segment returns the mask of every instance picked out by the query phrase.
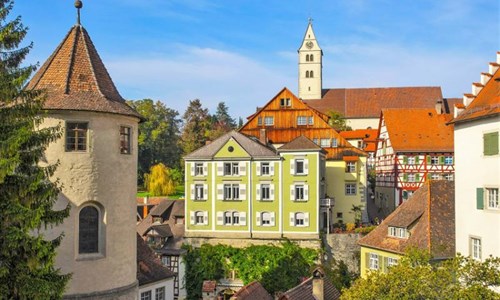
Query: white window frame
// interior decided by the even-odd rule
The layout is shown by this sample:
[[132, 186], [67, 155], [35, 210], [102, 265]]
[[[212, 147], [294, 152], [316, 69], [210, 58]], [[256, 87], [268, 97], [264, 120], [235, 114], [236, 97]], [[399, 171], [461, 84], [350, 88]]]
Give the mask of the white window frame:
[[262, 126], [262, 118], [260, 115], [257, 119], [257, 126]]
[[270, 163], [268, 162], [264, 162], [260, 164], [262, 165], [261, 166], [260, 175], [270, 175]]
[[410, 165], [415, 165], [416, 163], [416, 157], [414, 156], [408, 156], [407, 159], [407, 164]]
[[313, 125], [314, 123], [314, 117], [313, 116], [309, 116], [308, 119], [308, 125]]
[[223, 165], [223, 175], [226, 176], [238, 176], [239, 174], [239, 163], [237, 162], [225, 162]]
[[194, 175], [197, 176], [204, 176], [204, 164], [202, 163], [195, 163], [194, 170]]
[[272, 226], [271, 223], [272, 216], [271, 212], [262, 212], [261, 215], [260, 219], [261, 221], [261, 226]]
[[438, 173], [431, 173], [431, 179], [434, 180], [439, 180], [441, 179], [441, 175]]
[[301, 212], [297, 212], [296, 214], [295, 212], [295, 226], [302, 227], [306, 226], [305, 225], [305, 213]]
[[152, 291], [150, 290], [142, 292], [141, 291], [140, 299], [143, 300], [152, 300]]
[[454, 174], [452, 173], [446, 173], [444, 176], [445, 180], [452, 181], [454, 180]]
[[356, 172], [356, 162], [352, 161], [348, 161], [347, 163], [346, 161], [346, 173], [352, 173]]
[[487, 206], [488, 209], [500, 209], [499, 202], [499, 188], [494, 188], [486, 187], [485, 190], [485, 194]]
[[203, 200], [205, 199], [204, 194], [204, 184], [195, 184], [194, 187], [195, 192], [194, 199], [195, 200]]
[[224, 191], [223, 192], [223, 200], [240, 200], [240, 185], [238, 184], [224, 184], [223, 187]]
[[416, 182], [416, 174], [414, 173], [408, 173], [407, 178], [407, 182]]
[[444, 160], [444, 164], [447, 165], [453, 165], [453, 156], [445, 156]]
[[297, 116], [297, 125], [299, 126], [303, 126], [307, 125], [307, 117], [305, 116]]
[[163, 286], [161, 287], [159, 287], [155, 289], [155, 300], [163, 300], [167, 299], [165, 297], [165, 287]]
[[480, 260], [482, 259], [482, 243], [481, 238], [477, 237], [470, 237], [470, 255], [473, 259]]
[[352, 196], [356, 195], [356, 191], [357, 187], [356, 183], [346, 183], [345, 186], [345, 195]]
[[273, 126], [274, 124], [274, 117], [272, 116], [265, 116], [264, 119], [264, 125], [267, 126]]
[[260, 200], [271, 200], [271, 185], [269, 184], [261, 184], [260, 187]]
[[[306, 174], [305, 171], [305, 160], [303, 159], [296, 159], [294, 163], [295, 165], [295, 174], [300, 175]], [[301, 169], [299, 172], [299, 165], [301, 165]]]
[[369, 253], [369, 269], [372, 270], [379, 270], [379, 255], [378, 255], [374, 253]]
[[392, 267], [398, 264], [398, 260], [397, 258], [389, 257], [387, 259], [387, 267]]
[[320, 146], [323, 147], [330, 147], [330, 139], [326, 139], [322, 138], [320, 140]]
[[439, 165], [439, 156], [432, 156], [431, 155], [430, 164], [434, 166], [435, 165]]
[[194, 215], [195, 221], [194, 219], [195, 225], [205, 225], [205, 223], [204, 219], [205, 215], [203, 211], [196, 211]]
[[296, 201], [302, 201], [306, 200], [305, 195], [305, 189], [306, 189], [304, 185], [302, 184], [295, 184], [294, 188], [295, 192], [295, 197], [294, 197]]

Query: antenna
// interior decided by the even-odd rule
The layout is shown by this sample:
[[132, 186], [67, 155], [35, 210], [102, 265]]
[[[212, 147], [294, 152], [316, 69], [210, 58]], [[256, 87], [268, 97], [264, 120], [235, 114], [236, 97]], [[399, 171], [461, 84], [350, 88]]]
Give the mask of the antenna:
[[79, 25], [81, 24], [80, 19], [80, 10], [83, 6], [83, 5], [82, 1], [78, 0], [76, 0], [74, 6], [75, 4], [75, 8], [77, 8], [77, 24]]

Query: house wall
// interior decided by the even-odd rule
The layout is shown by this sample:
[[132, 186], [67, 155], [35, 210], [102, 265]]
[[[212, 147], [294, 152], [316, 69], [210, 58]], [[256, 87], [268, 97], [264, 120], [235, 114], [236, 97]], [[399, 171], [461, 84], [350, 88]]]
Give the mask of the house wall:
[[[137, 177], [137, 151], [138, 119], [121, 115], [87, 112], [67, 111], [61, 113], [51, 112], [44, 120], [43, 127], [61, 124], [64, 129], [66, 121], [77, 121], [88, 122], [87, 152], [65, 152], [65, 137], [50, 144], [46, 152], [46, 158], [49, 163], [60, 163], [53, 177], [59, 179], [63, 189], [54, 208], [62, 209], [69, 203], [71, 207], [70, 216], [60, 225], [48, 230], [45, 234], [50, 240], [64, 231], [65, 235], [61, 244], [57, 249], [56, 265], [64, 273], [73, 273], [65, 293], [66, 298], [78, 297], [83, 298], [89, 296], [107, 299], [110, 292], [127, 298], [137, 295], [136, 270], [136, 204], [135, 200]], [[78, 218], [81, 207], [90, 203], [99, 208], [102, 221], [100, 228], [100, 253], [82, 255], [78, 253]], [[131, 140], [132, 154], [120, 154], [120, 126], [127, 126], [131, 128]]]
[[455, 187], [456, 251], [466, 256], [471, 254], [470, 237], [480, 238], [482, 247], [482, 259], [492, 255], [500, 258], [500, 234], [498, 230], [500, 226], [500, 209], [489, 209], [485, 203], [484, 209], [477, 209], [477, 188], [500, 188], [500, 155], [483, 156], [483, 134], [500, 131], [500, 121], [496, 118], [488, 118], [471, 122], [455, 124], [454, 140], [455, 144]]
[[[361, 256], [360, 271], [361, 269], [360, 275], [362, 278], [366, 278], [367, 274], [372, 271], [380, 271], [387, 272], [387, 258], [400, 259], [401, 255], [399, 254], [367, 247], [361, 246]], [[373, 253], [378, 255], [379, 261], [379, 266], [378, 270], [371, 270], [369, 267], [369, 253]]]
[[359, 129], [366, 129], [368, 128], [377, 129], [379, 125], [379, 118], [377, 117], [369, 117], [365, 118], [346, 118], [347, 124], [349, 126], [354, 130]]
[[165, 299], [174, 299], [174, 282], [173, 277], [171, 278], [167, 278], [167, 279], [152, 283], [139, 286], [139, 290], [137, 294], [137, 298], [129, 298], [132, 299], [141, 299], [141, 294], [145, 292], [150, 291], [151, 293], [151, 298], [149, 299], [156, 299], [156, 289], [158, 289], [164, 287], [165, 289]]

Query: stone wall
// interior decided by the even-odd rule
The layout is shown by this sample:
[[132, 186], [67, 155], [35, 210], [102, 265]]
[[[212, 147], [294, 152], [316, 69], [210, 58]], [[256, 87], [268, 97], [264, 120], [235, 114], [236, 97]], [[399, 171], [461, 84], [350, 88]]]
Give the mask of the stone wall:
[[360, 253], [361, 247], [356, 243], [363, 235], [356, 233], [332, 233], [324, 236], [325, 241], [326, 255], [327, 261], [334, 259], [338, 261], [341, 260], [347, 265], [349, 271], [354, 272], [358, 274], [360, 273]]
[[[235, 239], [213, 238], [187, 237], [185, 239], [186, 243], [195, 247], [201, 247], [202, 243], [203, 244], [219, 245], [217, 244], [228, 245], [237, 248], [241, 248], [248, 247], [254, 245], [281, 245], [279, 244], [285, 240], [283, 239]], [[319, 239], [313, 239], [309, 240], [289, 240], [298, 244], [300, 247], [305, 248], [320, 249], [321, 244]]]

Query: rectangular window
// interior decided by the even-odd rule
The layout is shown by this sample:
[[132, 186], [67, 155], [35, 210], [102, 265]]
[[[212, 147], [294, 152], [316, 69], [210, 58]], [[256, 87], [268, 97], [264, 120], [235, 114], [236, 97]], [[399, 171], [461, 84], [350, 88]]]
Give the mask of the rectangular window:
[[483, 135], [483, 152], [485, 156], [496, 155], [500, 154], [499, 153], [499, 132], [494, 132], [490, 133], [487, 133]]
[[261, 200], [270, 200], [270, 184], [262, 184], [261, 186], [260, 197], [261, 195]]
[[270, 126], [274, 125], [274, 117], [270, 116], [266, 116], [264, 119], [265, 126]]
[[300, 159], [296, 159], [298, 160], [295, 160], [295, 174], [304, 174], [304, 160]]
[[431, 160], [430, 158], [431, 165], [439, 165], [439, 157], [437, 156], [431, 156]]
[[203, 163], [195, 163], [195, 176], [202, 176], [204, 175], [203, 170]]
[[313, 138], [313, 142], [317, 145], [319, 145], [319, 141], [318, 138]]
[[452, 181], [454, 180], [454, 177], [453, 173], [446, 173], [445, 176], [445, 180]]
[[323, 147], [330, 147], [330, 139], [320, 139], [320, 146]]
[[280, 106], [283, 107], [291, 107], [291, 102], [290, 98], [281, 98], [280, 101]]
[[121, 126], [120, 129], [120, 153], [123, 154], [130, 154], [131, 152], [131, 128], [129, 127]]
[[156, 288], [155, 291], [155, 300], [165, 300], [165, 287], [159, 287], [161, 288]]
[[198, 225], [203, 225], [205, 224], [204, 217], [204, 212], [200, 211], [197, 211], [195, 214], [195, 224]]
[[407, 174], [407, 182], [416, 182], [416, 174], [415, 174], [409, 173], [411, 174]]
[[447, 165], [453, 165], [453, 157], [451, 156], [445, 156], [444, 160], [444, 164]]
[[257, 120], [257, 124], [258, 126], [262, 126], [262, 117], [259, 116]]
[[331, 147], [335, 147], [334, 148], [338, 146], [338, 142], [337, 138], [333, 138], [332, 140], [332, 144]]
[[415, 165], [416, 163], [415, 156], [408, 156], [407, 159], [407, 164], [410, 165]]
[[152, 300], [152, 292], [150, 291], [145, 291], [147, 292], [142, 292], [141, 295], [141, 300]]
[[470, 239], [470, 243], [471, 251], [470, 256], [474, 259], [481, 260], [482, 256], [481, 251], [482, 253], [481, 240], [480, 238], [472, 237]]
[[342, 212], [338, 212], [337, 214], [337, 218], [343, 218], [343, 213]]
[[270, 175], [270, 163], [261, 163], [261, 175]]
[[387, 260], [387, 266], [390, 267], [397, 265], [398, 261], [398, 259], [390, 257], [388, 257]]
[[308, 125], [313, 125], [314, 123], [314, 117], [313, 116], [309, 116], [308, 119]]
[[499, 209], [499, 193], [498, 195], [499, 189], [497, 188], [486, 188], [486, 193], [488, 208], [491, 209]]
[[369, 253], [369, 269], [374, 270], [378, 270], [379, 268], [379, 257], [378, 255], [373, 253]]
[[305, 116], [298, 116], [297, 119], [297, 125], [307, 125], [307, 117]]
[[305, 198], [305, 190], [304, 185], [295, 185], [295, 200], [304, 200]]
[[87, 143], [88, 123], [80, 122], [68, 122], [66, 125], [66, 151], [70, 152], [77, 151], [87, 151]]
[[356, 184], [354, 183], [346, 183], [345, 186], [345, 194], [348, 195], [356, 195]]
[[235, 162], [237, 163], [224, 163], [224, 175], [227, 176], [234, 176], [239, 175], [239, 163]]
[[431, 179], [433, 180], [437, 180], [441, 179], [441, 175], [438, 173], [432, 173], [431, 175]]
[[389, 236], [396, 237], [397, 235], [397, 228], [395, 227], [389, 226], [388, 231], [389, 231], [388, 234]]
[[264, 226], [270, 226], [271, 224], [271, 213], [267, 212], [265, 212], [261, 214], [261, 225]]
[[305, 214], [303, 213], [296, 213], [295, 216], [295, 226], [305, 226]]
[[356, 172], [356, 162], [346, 162], [346, 167], [345, 172], [347, 173], [351, 173]]
[[195, 184], [195, 200], [203, 200], [204, 198], [204, 188], [203, 184]]
[[224, 188], [223, 186], [224, 192], [224, 200], [238, 200], [239, 198], [239, 192], [240, 192], [239, 188], [239, 184], [224, 184]]

